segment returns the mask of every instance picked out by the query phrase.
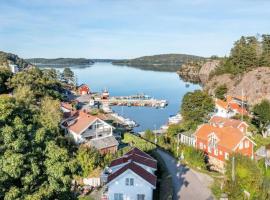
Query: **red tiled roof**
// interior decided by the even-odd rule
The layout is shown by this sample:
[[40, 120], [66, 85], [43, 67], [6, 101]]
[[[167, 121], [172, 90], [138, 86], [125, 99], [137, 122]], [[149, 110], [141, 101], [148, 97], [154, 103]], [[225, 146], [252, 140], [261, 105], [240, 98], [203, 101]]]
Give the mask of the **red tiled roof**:
[[71, 111], [73, 110], [72, 104], [65, 102], [61, 102], [61, 107], [62, 107]]
[[96, 120], [98, 119], [98, 118], [89, 114], [85, 113], [81, 111], [78, 112], [78, 117], [76, 118], [74, 123], [68, 127], [68, 129], [77, 134], [82, 134], [80, 133], [84, 130], [92, 123]]
[[242, 114], [247, 115], [248, 113], [246, 109], [241, 107], [241, 106], [236, 103], [229, 103], [230, 108], [236, 112], [240, 114]]
[[206, 141], [208, 141], [209, 138], [207, 137], [212, 133], [214, 133], [218, 138], [218, 145], [222, 146], [230, 150], [233, 150], [245, 136], [244, 135], [239, 129], [230, 127], [225, 127], [221, 128], [212, 126], [212, 125], [207, 124], [203, 124], [196, 132], [195, 135], [196, 137]]
[[152, 174], [135, 163], [133, 162], [131, 162], [121, 168], [115, 172], [113, 173], [108, 176], [108, 183], [115, 179], [116, 178], [120, 175], [124, 173], [125, 171], [130, 170], [132, 171], [143, 179], [147, 181], [149, 183], [154, 187], [156, 187], [156, 180], [157, 180], [156, 176]]
[[228, 105], [227, 102], [224, 101], [220, 99], [216, 99], [215, 102], [216, 105], [224, 109], [228, 109]]
[[130, 161], [135, 161], [133, 162], [139, 163], [152, 168], [157, 169], [157, 162], [152, 159], [147, 158], [137, 154], [134, 153], [132, 154], [125, 155], [117, 159], [112, 161], [110, 165], [110, 167], [112, 167], [126, 163]]
[[247, 124], [239, 120], [226, 118], [217, 116], [213, 116], [209, 121], [210, 124], [213, 124], [224, 127], [229, 127], [238, 128], [240, 124], [244, 123], [244, 124], [248, 126]]
[[134, 148], [125, 154], [125, 155], [136, 154], [141, 156], [144, 157], [154, 160], [155, 160], [155, 159], [146, 153], [135, 147]]

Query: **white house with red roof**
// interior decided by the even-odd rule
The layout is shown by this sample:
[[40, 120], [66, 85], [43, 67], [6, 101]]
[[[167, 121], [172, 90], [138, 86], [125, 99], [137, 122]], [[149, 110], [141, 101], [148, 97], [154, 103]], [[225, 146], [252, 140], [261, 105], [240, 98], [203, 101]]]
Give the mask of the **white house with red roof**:
[[113, 153], [117, 151], [118, 146], [118, 142], [113, 135], [113, 131], [114, 127], [102, 120], [94, 116], [82, 111], [77, 111], [74, 115], [63, 122], [62, 125], [66, 130], [68, 135], [72, 137], [77, 144], [85, 144], [95, 148], [99, 150], [101, 154], [102, 153], [106, 153], [109, 152]]
[[247, 105], [245, 104], [239, 104], [239, 102], [235, 101], [234, 101], [232, 97], [228, 96], [226, 100], [226, 101], [219, 99], [215, 99], [215, 111], [214, 116], [224, 117], [226, 118], [230, 118], [238, 114], [248, 115], [248, 113], [245, 107]]
[[132, 150], [127, 153], [123, 156], [111, 162], [109, 169], [110, 173], [107, 177], [107, 181], [106, 185], [108, 188], [107, 199], [118, 200], [130, 199], [131, 200], [152, 200], [153, 196], [153, 190], [155, 190], [157, 178], [154, 173], [157, 169], [157, 161], [153, 158], [147, 154], [137, 148], [133, 148]]

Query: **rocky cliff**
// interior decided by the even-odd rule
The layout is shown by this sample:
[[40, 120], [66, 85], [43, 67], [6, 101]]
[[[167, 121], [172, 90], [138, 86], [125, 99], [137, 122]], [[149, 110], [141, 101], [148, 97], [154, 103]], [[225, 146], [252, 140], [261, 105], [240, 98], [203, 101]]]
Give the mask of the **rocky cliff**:
[[249, 71], [243, 74], [234, 76], [230, 74], [226, 74], [218, 75], [210, 77], [210, 73], [212, 72], [219, 66], [220, 62], [219, 60], [209, 60], [205, 62], [198, 64], [187, 64], [182, 66], [182, 67], [178, 72], [181, 78], [187, 81], [201, 83], [203, 87], [209, 94], [214, 95], [216, 88], [221, 85], [225, 85], [228, 89], [227, 94], [234, 96], [241, 96], [243, 91], [244, 95], [247, 96], [247, 100], [250, 105], [258, 104], [262, 99], [266, 99], [270, 100], [270, 67], [259, 67]]
[[219, 60], [205, 60], [207, 61], [195, 62], [184, 64], [182, 65], [180, 69], [177, 73], [181, 76], [181, 78], [187, 81], [195, 83], [202, 83], [203, 85], [208, 81], [210, 73], [214, 70], [216, 69], [220, 62]]
[[253, 105], [259, 103], [262, 99], [266, 99], [270, 100], [270, 67], [260, 67], [255, 69], [254, 69], [242, 75], [241, 75], [234, 77], [229, 74], [219, 75], [220, 76], [215, 76], [204, 85], [204, 89], [210, 93], [210, 94], [214, 94], [215, 89], [220, 85], [224, 84], [227, 86], [228, 90], [228, 94], [234, 96], [240, 96], [242, 93], [242, 89], [245, 96], [247, 96], [247, 100], [250, 105]]

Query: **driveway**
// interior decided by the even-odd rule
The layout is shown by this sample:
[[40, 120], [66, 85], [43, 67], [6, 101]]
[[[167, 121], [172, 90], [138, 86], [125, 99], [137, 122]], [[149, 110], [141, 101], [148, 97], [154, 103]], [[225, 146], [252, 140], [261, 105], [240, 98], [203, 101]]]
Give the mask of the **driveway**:
[[158, 148], [157, 152], [161, 157], [164, 161], [166, 165], [168, 170], [172, 177], [173, 187], [173, 200], [179, 200], [177, 199], [186, 200], [213, 200], [214, 198], [211, 193], [211, 191], [209, 188], [212, 182], [212, 178], [205, 174], [200, 173], [193, 170], [185, 166], [181, 165], [177, 163], [176, 159], [169, 154], [159, 149]]

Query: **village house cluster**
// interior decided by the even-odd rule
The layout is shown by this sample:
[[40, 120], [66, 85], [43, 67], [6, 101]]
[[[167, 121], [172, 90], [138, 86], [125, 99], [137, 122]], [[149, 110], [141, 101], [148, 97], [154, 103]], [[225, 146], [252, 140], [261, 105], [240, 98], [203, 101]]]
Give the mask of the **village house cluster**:
[[[157, 168], [157, 161], [149, 155], [137, 148], [133, 148], [121, 157], [115, 160], [113, 160], [109, 166], [103, 170], [101, 169], [96, 169], [88, 176], [82, 179], [83, 184], [93, 187], [98, 187], [103, 186], [105, 189], [102, 199], [106, 200], [111, 199], [119, 200], [128, 199], [145, 200], [152, 199], [154, 189], [155, 191], [157, 178], [155, 175]], [[95, 148], [102, 154], [113, 153], [117, 152], [119, 144], [117, 135], [114, 133], [115, 127], [102, 118], [105, 115], [92, 115], [87, 106], [95, 106], [86, 101], [91, 95], [90, 87], [85, 84], [81, 84], [77, 89], [76, 99], [68, 102], [61, 102], [61, 110], [63, 114], [63, 118], [60, 126], [65, 130], [66, 136], [71, 138], [77, 145], [83, 145], [90, 148]], [[102, 97], [104, 99], [108, 98], [108, 92], [103, 92]]]
[[239, 97], [235, 97], [227, 96], [226, 101], [219, 99], [215, 99], [215, 111], [212, 116], [208, 123], [203, 124], [198, 127], [196, 131], [192, 134], [182, 133], [179, 137], [180, 142], [194, 147], [203, 151], [207, 155], [209, 163], [212, 169], [219, 171], [224, 173], [225, 165], [225, 161], [229, 159], [234, 153], [239, 153], [254, 159], [254, 146], [256, 145], [253, 140], [252, 140], [248, 131], [248, 124], [241, 120], [231, 118], [238, 114], [243, 116], [248, 114], [247, 108], [247, 104], [245, 98]]

